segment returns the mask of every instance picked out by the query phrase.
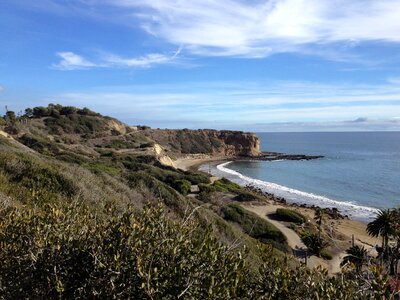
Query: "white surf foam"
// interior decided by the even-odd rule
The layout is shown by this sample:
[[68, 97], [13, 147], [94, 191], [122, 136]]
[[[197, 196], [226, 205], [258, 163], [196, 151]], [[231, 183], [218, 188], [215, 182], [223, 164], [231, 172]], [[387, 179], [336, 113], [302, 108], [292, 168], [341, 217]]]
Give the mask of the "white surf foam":
[[342, 214], [346, 214], [353, 219], [367, 221], [374, 217], [378, 210], [374, 208], [357, 205], [350, 202], [340, 201], [332, 199], [322, 196], [294, 189], [274, 183], [264, 181], [252, 178], [226, 167], [232, 162], [227, 162], [217, 166], [216, 169], [221, 172], [229, 175], [225, 177], [243, 186], [250, 185], [259, 188], [265, 192], [272, 193], [277, 196], [285, 198], [289, 202], [309, 205], [313, 205], [325, 208], [329, 208], [336, 207]]

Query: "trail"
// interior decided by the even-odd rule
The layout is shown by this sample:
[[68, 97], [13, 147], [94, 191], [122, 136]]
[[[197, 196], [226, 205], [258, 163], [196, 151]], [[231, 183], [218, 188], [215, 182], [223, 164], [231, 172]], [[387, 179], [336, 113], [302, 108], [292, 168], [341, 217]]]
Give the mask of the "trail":
[[[256, 214], [265, 219], [277, 227], [287, 238], [288, 244], [293, 250], [293, 255], [302, 260], [303, 261], [306, 254], [306, 247], [297, 233], [293, 230], [285, 226], [282, 222], [272, 219], [269, 215], [276, 212], [274, 211], [281, 206], [269, 205], [256, 206], [251, 205], [242, 207]], [[318, 257], [314, 256], [308, 256], [307, 263], [308, 268], [314, 268], [320, 266], [326, 268], [330, 274], [335, 274], [340, 272], [340, 263], [345, 253], [340, 253], [335, 255], [332, 260], [326, 261]]]

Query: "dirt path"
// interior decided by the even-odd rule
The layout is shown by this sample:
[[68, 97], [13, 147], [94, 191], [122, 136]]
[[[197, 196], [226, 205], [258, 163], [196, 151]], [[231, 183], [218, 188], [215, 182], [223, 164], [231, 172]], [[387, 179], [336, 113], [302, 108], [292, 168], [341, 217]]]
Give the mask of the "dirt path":
[[271, 223], [277, 227], [287, 238], [289, 246], [293, 249], [300, 248], [306, 248], [306, 247], [299, 237], [296, 232], [282, 224], [281, 222], [271, 219], [268, 215], [274, 212], [275, 212], [276, 209], [274, 209], [269, 206], [244, 206], [244, 208], [255, 213], [261, 217], [266, 219]]
[[[244, 208], [254, 213], [267, 220], [278, 228], [286, 237], [288, 241], [288, 245], [292, 248], [294, 255], [303, 261], [306, 254], [306, 247], [297, 233], [291, 229], [287, 227], [281, 222], [274, 220], [269, 217], [270, 214], [275, 213], [276, 209], [280, 207], [276, 205], [264, 205], [260, 206], [246, 205]], [[309, 256], [307, 260], [307, 267], [314, 268], [318, 266], [321, 266], [327, 269], [330, 274], [334, 274], [340, 272], [340, 263], [345, 253], [341, 253], [334, 256], [331, 261], [326, 261], [318, 257], [314, 256]]]

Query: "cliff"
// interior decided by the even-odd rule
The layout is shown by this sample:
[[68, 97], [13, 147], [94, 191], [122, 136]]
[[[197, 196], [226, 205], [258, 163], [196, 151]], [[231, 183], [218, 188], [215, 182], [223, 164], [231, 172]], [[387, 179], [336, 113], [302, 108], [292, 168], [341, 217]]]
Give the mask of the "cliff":
[[164, 166], [175, 167], [172, 158], [177, 158], [187, 154], [204, 154], [214, 156], [241, 157], [261, 157], [259, 139], [255, 134], [238, 131], [221, 131], [208, 129], [200, 130], [190, 130], [186, 129], [180, 130], [154, 129], [144, 126], [129, 126], [115, 119], [103, 116], [90, 110], [51, 104], [47, 107], [39, 107], [28, 109], [25, 115], [14, 120], [5, 120], [6, 124], [3, 129], [8, 131], [8, 135], [12, 141], [21, 143], [28, 149], [48, 155], [66, 156], [71, 155], [90, 155], [97, 158], [107, 153], [141, 156], [145, 155], [154, 157]]
[[260, 155], [260, 145], [258, 137], [252, 133], [247, 133], [239, 131], [223, 131], [204, 129], [206, 130], [172, 130], [148, 129], [143, 131], [144, 135], [161, 145], [167, 150], [171, 152], [185, 154], [206, 154], [228, 156], [256, 156]]

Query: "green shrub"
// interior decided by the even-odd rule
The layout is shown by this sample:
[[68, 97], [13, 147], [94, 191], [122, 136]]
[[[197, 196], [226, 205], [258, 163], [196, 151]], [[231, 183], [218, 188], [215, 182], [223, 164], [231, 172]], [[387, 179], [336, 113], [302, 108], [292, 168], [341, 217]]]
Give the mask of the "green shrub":
[[140, 148], [147, 148], [154, 147], [155, 143], [153, 142], [150, 142], [142, 144], [141, 143]]
[[300, 224], [306, 222], [306, 217], [300, 213], [289, 209], [282, 208], [278, 208], [274, 216], [280, 220], [289, 222], [298, 223]]
[[198, 183], [198, 185], [200, 192], [204, 192], [211, 193], [218, 191], [217, 190], [215, 187], [215, 186], [207, 184], [200, 183], [199, 185]]
[[240, 192], [235, 198], [235, 200], [242, 202], [246, 202], [253, 201], [258, 199], [258, 197], [252, 193], [244, 191], [242, 192]]
[[114, 214], [104, 221], [83, 208], [73, 206], [62, 208], [50, 206], [43, 211], [24, 209], [11, 209], [0, 211], [0, 261], [1, 296], [7, 299], [73, 299], [77, 298], [124, 299], [176, 299], [182, 297], [186, 299], [225, 299], [245, 297], [244, 284], [248, 277], [243, 256], [219, 243], [209, 230], [205, 230], [192, 221], [185, 224], [168, 220], [162, 210], [146, 208], [140, 213], [129, 211], [123, 214]]
[[201, 191], [198, 195], [197, 199], [205, 203], [209, 203], [211, 201], [212, 197], [212, 193], [205, 191]]
[[20, 154], [18, 157], [13, 154], [7, 153], [0, 153], [0, 168], [6, 176], [9, 181], [29, 190], [31, 194], [40, 198], [41, 193], [51, 193], [55, 195], [62, 195], [71, 198], [76, 194], [77, 188], [73, 182], [69, 179], [68, 179], [54, 167], [38, 163]]
[[217, 190], [223, 192], [239, 193], [243, 191], [243, 188], [237, 184], [232, 182], [229, 180], [225, 178], [223, 178], [214, 182], [214, 184], [213, 184], [216, 189]]
[[86, 163], [82, 165], [82, 166], [95, 173], [106, 173], [112, 176], [114, 176], [118, 175], [121, 171], [119, 168], [106, 164], [99, 162], [95, 162], [93, 163]]
[[45, 121], [46, 126], [49, 128], [51, 133], [55, 134], [59, 134], [63, 132], [70, 134], [86, 134], [91, 136], [97, 133], [104, 133], [108, 129], [107, 124], [103, 119], [97, 117], [74, 114], [70, 115], [63, 115], [58, 118], [50, 117], [46, 118]]
[[246, 210], [240, 206], [236, 204], [229, 204], [223, 208], [222, 212], [225, 219], [232, 222], [239, 224], [243, 231], [252, 237], [257, 239], [264, 243], [267, 243], [271, 241], [281, 244], [284, 249], [288, 250], [287, 245], [287, 240], [281, 231], [268, 221], [261, 218], [255, 214]]
[[333, 255], [330, 251], [326, 249], [322, 249], [320, 253], [321, 258], [325, 259], [326, 260], [331, 260], [333, 259]]
[[326, 241], [325, 241], [316, 234], [305, 234], [302, 236], [302, 240], [307, 247], [309, 251], [313, 254], [318, 255], [316, 256], [321, 256], [321, 252], [326, 245]]
[[26, 146], [40, 153], [47, 155], [56, 155], [56, 156], [61, 153], [60, 149], [55, 143], [45, 139], [28, 134], [25, 134], [17, 139], [20, 142]]
[[187, 171], [185, 172], [184, 173], [184, 179], [188, 180], [189, 181], [194, 185], [203, 184], [209, 184], [210, 182], [209, 176], [198, 172]]
[[188, 203], [185, 203], [181, 196], [177, 192], [177, 191], [165, 183], [142, 171], [138, 171], [140, 172], [131, 173], [126, 176], [129, 185], [133, 188], [139, 190], [148, 189], [146, 190], [150, 191], [153, 197], [162, 201], [168, 206], [174, 208], [176, 213], [183, 213], [185, 209], [184, 206]]
[[185, 196], [190, 192], [191, 188], [191, 183], [188, 181], [184, 179], [180, 180], [178, 180], [174, 181], [173, 186], [174, 190], [175, 189], [183, 195]]

